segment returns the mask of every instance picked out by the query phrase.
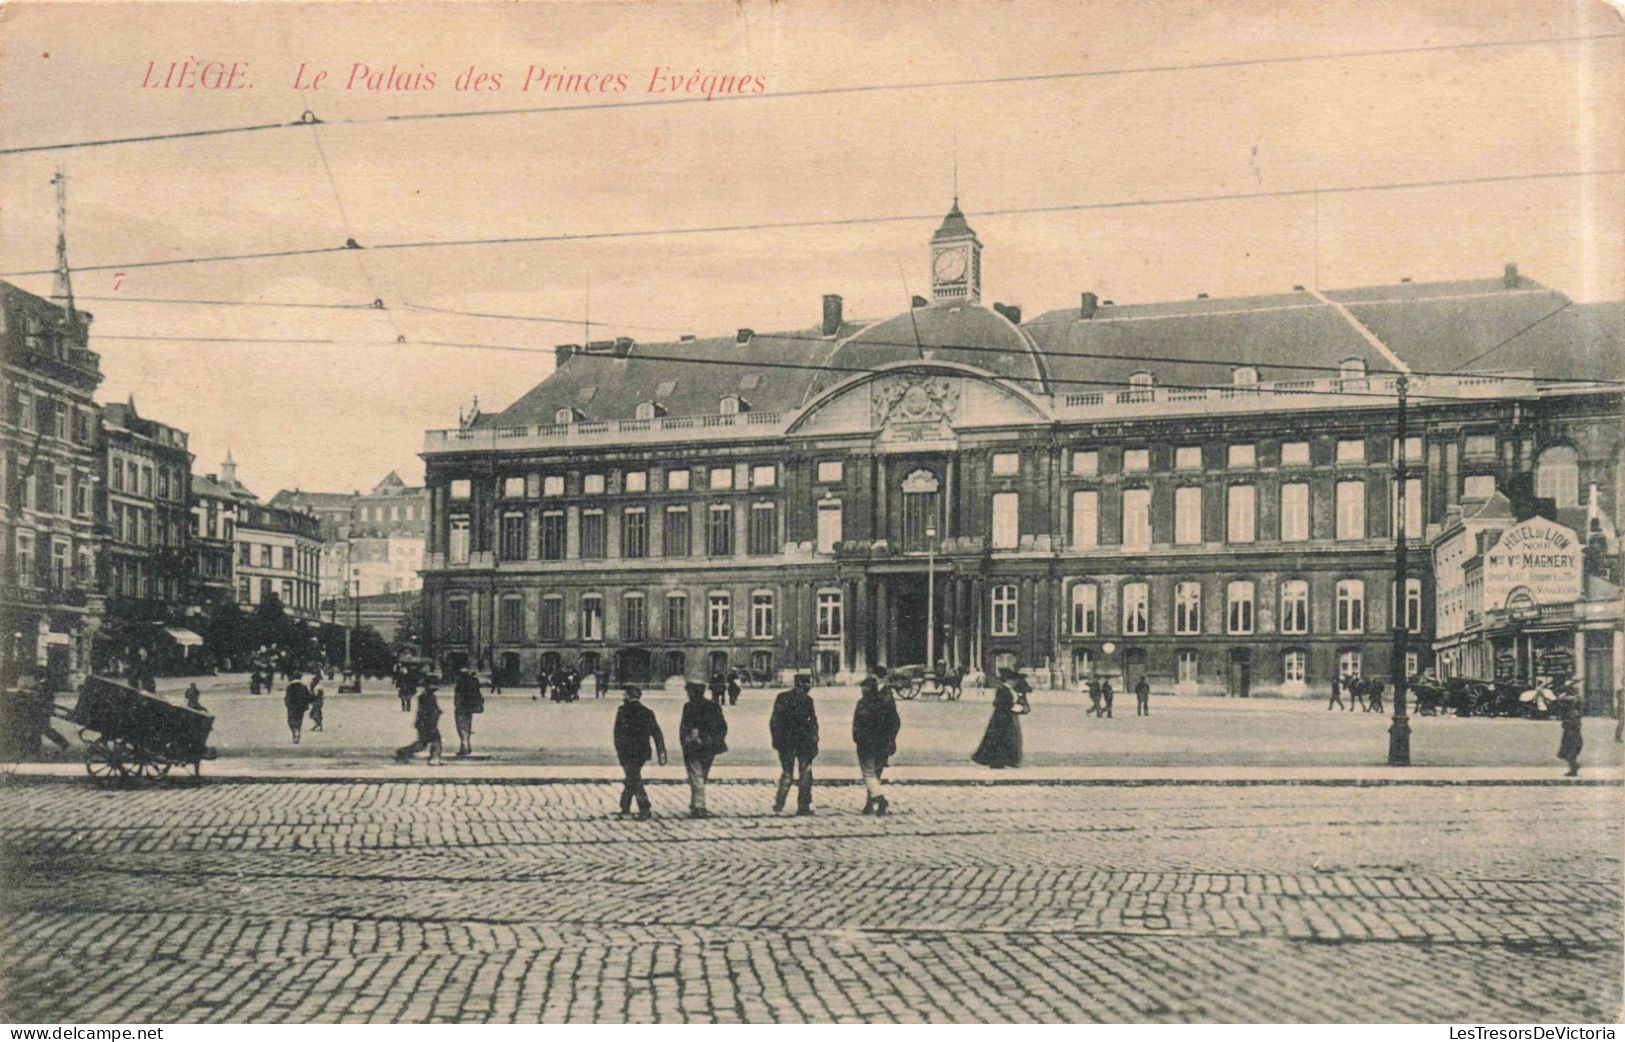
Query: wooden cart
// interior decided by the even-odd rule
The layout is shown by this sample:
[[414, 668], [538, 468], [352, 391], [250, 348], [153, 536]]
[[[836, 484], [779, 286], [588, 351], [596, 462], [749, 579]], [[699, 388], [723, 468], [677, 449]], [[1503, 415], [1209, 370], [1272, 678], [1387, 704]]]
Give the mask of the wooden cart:
[[214, 722], [211, 715], [165, 701], [113, 680], [93, 676], [85, 681], [73, 710], [56, 713], [80, 728], [80, 736], [85, 745], [85, 766], [91, 778], [101, 784], [120, 784], [165, 778], [173, 767], [191, 766], [194, 778], [200, 774], [201, 761], [214, 758], [216, 752], [206, 744]]

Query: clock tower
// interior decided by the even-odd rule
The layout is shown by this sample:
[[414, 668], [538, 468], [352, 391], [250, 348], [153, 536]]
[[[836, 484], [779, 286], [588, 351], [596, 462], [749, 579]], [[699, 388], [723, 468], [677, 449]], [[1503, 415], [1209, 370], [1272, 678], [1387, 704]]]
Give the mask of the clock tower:
[[982, 246], [960, 210], [956, 196], [953, 205], [931, 240], [932, 301], [937, 304], [963, 302], [980, 303], [980, 260]]

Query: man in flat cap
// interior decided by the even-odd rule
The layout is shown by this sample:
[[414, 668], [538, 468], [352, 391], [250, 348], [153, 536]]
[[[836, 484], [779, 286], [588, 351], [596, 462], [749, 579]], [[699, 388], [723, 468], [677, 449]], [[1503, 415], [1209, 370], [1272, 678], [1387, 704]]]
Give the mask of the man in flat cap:
[[651, 804], [644, 787], [642, 772], [650, 757], [650, 747], [652, 741], [660, 766], [667, 764], [667, 754], [662, 732], [652, 711], [641, 703], [642, 692], [638, 687], [628, 685], [623, 690], [623, 705], [618, 709], [613, 728], [613, 743], [625, 777], [620, 800], [619, 816], [626, 817], [635, 798], [638, 808], [636, 820], [648, 820], [651, 815]]
[[792, 689], [781, 692], [776, 698], [770, 720], [770, 731], [773, 747], [780, 757], [781, 771], [774, 803], [775, 813], [783, 810], [792, 780], [798, 780], [797, 816], [811, 816], [813, 776], [810, 768], [818, 752], [818, 725], [816, 711], [810, 692], [811, 678], [809, 674], [795, 674]]
[[691, 793], [690, 817], [698, 819], [714, 817], [706, 808], [705, 789], [709, 771], [715, 757], [726, 750], [727, 724], [721, 706], [707, 698], [707, 686], [701, 681], [688, 681], [685, 686], [688, 700], [684, 706], [680, 723], [679, 737]]

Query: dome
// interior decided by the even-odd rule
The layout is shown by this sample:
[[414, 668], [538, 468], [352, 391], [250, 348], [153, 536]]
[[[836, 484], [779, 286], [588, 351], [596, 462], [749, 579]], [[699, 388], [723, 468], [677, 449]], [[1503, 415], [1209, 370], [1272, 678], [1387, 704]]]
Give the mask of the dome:
[[824, 364], [830, 371], [819, 375], [810, 391], [809, 398], [866, 370], [914, 360], [948, 362], [981, 370], [994, 377], [1015, 381], [1034, 394], [1046, 392], [1046, 373], [1035, 346], [1026, 334], [1002, 315], [976, 304], [948, 303], [920, 307], [869, 326], [839, 344]]

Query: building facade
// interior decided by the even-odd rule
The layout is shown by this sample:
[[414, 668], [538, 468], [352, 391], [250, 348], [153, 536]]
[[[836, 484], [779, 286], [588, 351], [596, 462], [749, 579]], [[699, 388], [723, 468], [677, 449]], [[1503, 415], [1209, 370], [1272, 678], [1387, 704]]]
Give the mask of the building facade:
[[[1617, 372], [1621, 349], [1619, 306], [1579, 306], [1479, 363], [1471, 358], [1563, 299], [1508, 268], [1500, 279], [1122, 306], [1082, 292], [1079, 306], [1023, 320], [1019, 306], [981, 306], [983, 245], [955, 206], [929, 243], [932, 299], [880, 322], [847, 322], [838, 295], [824, 298], [821, 324], [805, 330], [640, 346], [628, 339], [559, 347], [556, 372], [508, 409], [425, 437], [430, 516], [423, 584], [430, 650], [445, 662], [488, 662], [527, 675], [562, 662], [645, 683], [732, 666], [769, 674], [795, 668], [848, 679], [875, 664], [946, 662], [980, 673], [1011, 664], [1065, 683], [1091, 673], [1188, 692], [1305, 694], [1343, 673], [1387, 676], [1393, 626], [1411, 630], [1412, 670], [1428, 665], [1434, 610], [1429, 544], [1454, 506], [1486, 477], [1516, 485], [1556, 445], [1586, 440], [1583, 468], [1618, 512], [1620, 395], [1612, 385], [1556, 378], [1557, 372]], [[1396, 591], [1392, 553], [1401, 516], [1395, 462], [1405, 455], [1403, 527], [1413, 549], [1407, 583]], [[1398, 444], [1398, 373], [1408, 373], [1407, 438]], [[1612, 422], [1614, 435], [1577, 433], [1599, 416]]]
[[429, 508], [422, 486], [407, 486], [396, 472], [389, 473], [369, 492], [333, 493], [280, 490], [270, 501], [271, 506], [308, 511], [319, 517], [324, 544], [320, 565], [321, 601], [325, 603], [355, 595], [355, 580], [361, 580], [361, 597], [421, 590], [420, 569]]
[[0, 502], [0, 542], [4, 549], [4, 569], [0, 576], [0, 619], [4, 619], [0, 680], [26, 672], [47, 676], [58, 685], [77, 683], [90, 667], [91, 641], [99, 627], [104, 604], [97, 581], [102, 539], [96, 525], [99, 413], [92, 397], [102, 378], [98, 355], [87, 347], [92, 317], [0, 282], [0, 397], [3, 401], [3, 498]]
[[319, 587], [319, 566], [322, 543], [318, 518], [305, 512], [244, 502], [238, 505], [235, 527], [237, 603], [246, 611], [276, 597], [290, 617], [312, 622], [320, 622]]
[[237, 516], [240, 505], [256, 503], [258, 498], [235, 479], [235, 463], [228, 452], [219, 474], [192, 475], [190, 501], [192, 524], [194, 603], [205, 606], [234, 602], [238, 599], [235, 573]]
[[122, 624], [161, 621], [179, 622], [192, 601], [193, 550], [191, 546], [190, 489], [192, 457], [186, 432], [138, 415], [133, 398], [125, 404], [106, 404], [100, 409], [102, 497], [99, 512], [104, 528], [101, 571], [105, 579], [108, 621]]

